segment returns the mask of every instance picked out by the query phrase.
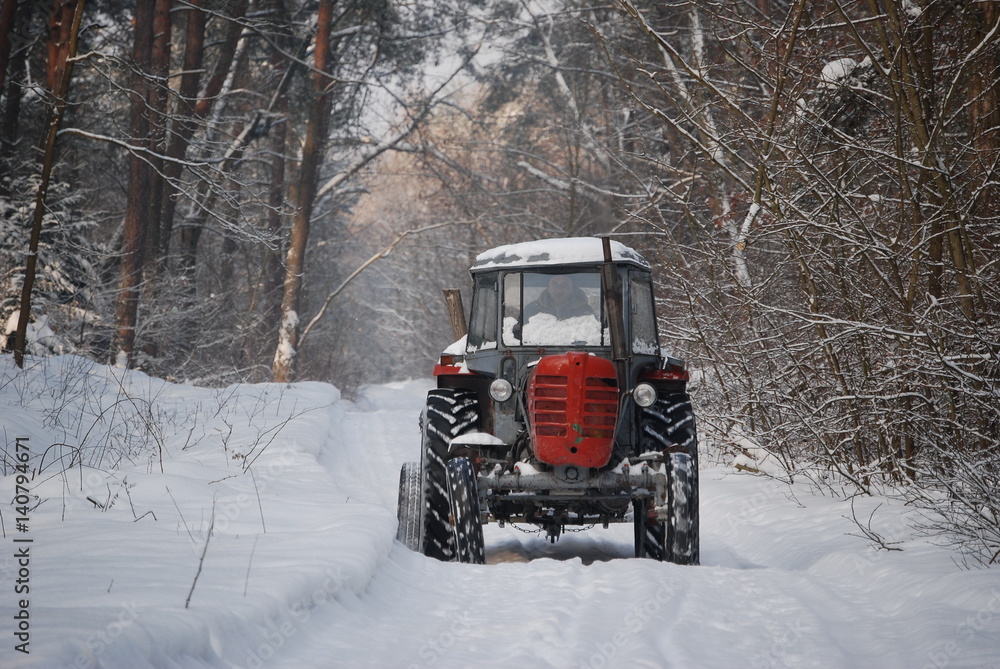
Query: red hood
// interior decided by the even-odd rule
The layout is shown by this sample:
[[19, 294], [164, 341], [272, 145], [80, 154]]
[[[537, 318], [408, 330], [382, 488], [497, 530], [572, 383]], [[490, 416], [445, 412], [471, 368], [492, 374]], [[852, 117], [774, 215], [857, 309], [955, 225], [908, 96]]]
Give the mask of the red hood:
[[572, 465], [590, 468], [600, 468], [607, 464], [612, 452], [614, 431], [618, 412], [618, 393], [615, 366], [611, 361], [582, 352], [569, 352], [565, 354], [548, 356], [538, 362], [528, 382], [528, 417], [535, 456], [543, 462], [553, 465]]

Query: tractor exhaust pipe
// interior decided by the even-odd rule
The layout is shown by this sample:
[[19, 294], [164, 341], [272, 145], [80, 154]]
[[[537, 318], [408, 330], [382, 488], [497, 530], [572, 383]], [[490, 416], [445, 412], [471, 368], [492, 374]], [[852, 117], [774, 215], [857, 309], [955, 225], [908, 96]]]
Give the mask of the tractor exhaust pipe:
[[467, 335], [467, 324], [466, 324], [464, 307], [460, 291], [455, 289], [445, 289], [443, 292], [454, 337], [457, 340]]

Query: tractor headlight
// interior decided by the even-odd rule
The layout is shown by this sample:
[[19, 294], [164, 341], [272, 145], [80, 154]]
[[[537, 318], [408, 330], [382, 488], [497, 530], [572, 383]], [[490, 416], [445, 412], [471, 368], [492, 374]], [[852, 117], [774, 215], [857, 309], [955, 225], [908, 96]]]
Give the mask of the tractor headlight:
[[493, 381], [489, 388], [489, 394], [492, 399], [498, 402], [504, 402], [512, 396], [513, 392], [513, 388], [510, 382], [504, 379], [500, 378]]
[[637, 405], [644, 408], [653, 405], [657, 399], [657, 392], [654, 386], [647, 383], [639, 383], [632, 392], [633, 398]]

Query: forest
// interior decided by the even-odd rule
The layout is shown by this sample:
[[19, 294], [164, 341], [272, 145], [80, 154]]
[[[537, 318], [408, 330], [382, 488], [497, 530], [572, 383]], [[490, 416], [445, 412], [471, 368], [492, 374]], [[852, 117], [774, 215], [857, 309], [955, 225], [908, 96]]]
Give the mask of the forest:
[[[468, 287], [468, 268], [477, 253], [499, 244], [564, 236], [610, 236], [640, 251], [655, 267], [661, 342], [692, 369], [700, 430], [722, 457], [766, 453], [791, 477], [804, 477], [842, 497], [890, 489], [924, 511], [925, 531], [984, 565], [1000, 559], [1000, 3], [985, 0], [625, 0], [590, 2], [575, 0], [3, 0], [0, 16], [0, 309], [7, 351], [23, 366], [38, 356], [73, 354], [196, 385], [327, 380], [349, 394], [364, 384], [425, 376], [452, 336], [441, 290]], [[871, 530], [871, 539], [890, 549], [892, 541]]]

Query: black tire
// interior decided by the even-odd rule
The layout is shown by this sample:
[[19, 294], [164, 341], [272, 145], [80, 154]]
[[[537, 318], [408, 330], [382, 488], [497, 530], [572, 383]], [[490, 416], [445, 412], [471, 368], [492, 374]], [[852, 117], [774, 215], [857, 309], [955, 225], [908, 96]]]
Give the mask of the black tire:
[[474, 468], [468, 458], [460, 457], [448, 461], [450, 504], [454, 523], [455, 553], [456, 560], [462, 563], [485, 564], [485, 553], [483, 531], [478, 490]]
[[672, 453], [669, 460], [668, 473], [668, 500], [669, 518], [666, 525], [666, 534], [664, 560], [683, 565], [696, 565], [700, 564], [699, 526], [698, 469], [696, 460], [686, 453]]
[[697, 437], [695, 417], [689, 395], [685, 392], [662, 393], [653, 405], [640, 410], [640, 452], [656, 451], [685, 452], [697, 460]]
[[666, 455], [668, 520], [664, 522], [648, 517], [648, 508], [643, 504], [641, 510], [634, 500], [636, 555], [681, 564], [697, 565], [700, 561], [697, 447], [696, 421], [690, 399], [686, 392], [662, 393], [652, 406], [640, 410], [640, 452], [660, 451]]
[[424, 506], [422, 493], [420, 464], [416, 462], [407, 462], [402, 465], [400, 475], [397, 505], [397, 517], [398, 523], [396, 539], [415, 552], [420, 550], [420, 534], [423, 523]]
[[649, 500], [643, 498], [633, 499], [635, 558], [650, 558], [660, 561], [664, 559], [665, 549], [666, 531], [665, 522], [657, 521], [654, 514], [653, 518], [649, 518]]
[[424, 505], [421, 552], [430, 557], [449, 562], [455, 558], [455, 544], [450, 507], [447, 463], [449, 443], [454, 437], [477, 430], [479, 426], [479, 411], [476, 393], [462, 389], [442, 388], [429, 391], [422, 423], [422, 446], [421, 477]]

